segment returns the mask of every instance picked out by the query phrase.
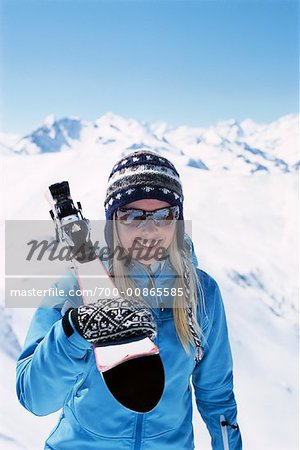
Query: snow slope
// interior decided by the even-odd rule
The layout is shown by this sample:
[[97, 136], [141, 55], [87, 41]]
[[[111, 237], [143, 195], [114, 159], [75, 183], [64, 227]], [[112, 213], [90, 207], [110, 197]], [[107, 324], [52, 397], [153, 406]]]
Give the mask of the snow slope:
[[[250, 120], [239, 124], [234, 121], [223, 122], [209, 129], [172, 128], [165, 124], [142, 124], [137, 121], [124, 119], [109, 113], [93, 123], [74, 118], [59, 120], [49, 116], [43, 126], [11, 147], [1, 158], [4, 177], [5, 195], [3, 202], [5, 219], [48, 219], [48, 207], [44, 198], [44, 190], [53, 182], [69, 180], [74, 199], [80, 200], [88, 217], [92, 219], [104, 218], [103, 204], [107, 179], [112, 166], [125, 150], [143, 145], [159, 151], [175, 163], [183, 181], [185, 200], [185, 219], [192, 219], [193, 231], [192, 235], [200, 266], [218, 280], [225, 303], [235, 368], [235, 389], [239, 412], [239, 422], [242, 432], [245, 450], [296, 450], [298, 446], [298, 256], [296, 251], [298, 240], [298, 177], [294, 167], [297, 160], [297, 116], [287, 116], [270, 125], [255, 124]], [[24, 309], [0, 309], [1, 334], [0, 347], [1, 374], [0, 393], [2, 401], [0, 428], [0, 448], [36, 450], [43, 448], [43, 442], [56, 422], [56, 415], [43, 418], [30, 415], [18, 404], [15, 394], [15, 359], [23, 342], [28, 324], [33, 311]], [[209, 450], [210, 441], [206, 428], [196, 410], [194, 414], [196, 450]], [[266, 166], [268, 170], [252, 170], [259, 164]], [[53, 150], [51, 138], [62, 145]], [[4, 288], [3, 283], [0, 290], [2, 305], [4, 300]], [[4, 243], [2, 226], [1, 231], [1, 245], [3, 250]], [[238, 157], [239, 152], [246, 158]]]

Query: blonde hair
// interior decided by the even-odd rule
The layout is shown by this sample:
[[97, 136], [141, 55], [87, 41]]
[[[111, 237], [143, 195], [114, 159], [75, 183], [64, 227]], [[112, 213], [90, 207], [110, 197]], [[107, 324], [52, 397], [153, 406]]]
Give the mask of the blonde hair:
[[[200, 314], [205, 313], [205, 307], [203, 291], [192, 260], [191, 252], [185, 251], [180, 251], [177, 244], [176, 230], [172, 241], [169, 247], [169, 260], [176, 273], [175, 286], [177, 294], [174, 299], [173, 316], [176, 330], [178, 337], [187, 353], [190, 353], [190, 345], [195, 346], [194, 339], [190, 327], [188, 323], [186, 310], [187, 306], [191, 306], [193, 313], [193, 326], [200, 339], [205, 337], [197, 320], [197, 308], [200, 307]], [[133, 279], [127, 276], [124, 269], [124, 262], [118, 258], [114, 251], [112, 262], [112, 269], [113, 275], [117, 274], [114, 279], [114, 283], [120, 292], [130, 292], [130, 287], [132, 290], [132, 298], [145, 302], [144, 298], [136, 296], [136, 286]], [[118, 247], [123, 248], [118, 234], [115, 216], [112, 224], [113, 232], [113, 238], [114, 248]], [[187, 293], [186, 287], [184, 281], [184, 273], [187, 269], [189, 276], [189, 292]], [[185, 295], [178, 295], [181, 291]], [[199, 305], [198, 302], [198, 294], [199, 296]], [[189, 294], [189, 298], [185, 297]]]

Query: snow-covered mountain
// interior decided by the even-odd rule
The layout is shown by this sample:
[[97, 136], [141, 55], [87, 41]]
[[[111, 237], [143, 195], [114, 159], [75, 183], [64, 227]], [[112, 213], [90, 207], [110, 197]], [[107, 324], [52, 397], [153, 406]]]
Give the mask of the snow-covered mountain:
[[73, 149], [83, 149], [87, 146], [92, 146], [100, 151], [107, 147], [124, 151], [142, 148], [150, 148], [158, 152], [163, 151], [180, 156], [185, 165], [205, 170], [233, 170], [239, 173], [254, 173], [263, 171], [269, 173], [295, 171], [299, 165], [299, 158], [297, 150], [297, 139], [299, 123], [299, 116], [295, 114], [285, 116], [276, 121], [269, 124], [257, 124], [250, 120], [245, 120], [239, 123], [234, 120], [224, 121], [208, 128], [195, 128], [184, 126], [174, 128], [162, 123], [149, 124], [107, 113], [94, 122], [85, 121], [78, 118], [65, 118], [56, 120], [53, 115], [47, 116], [42, 125], [31, 133], [17, 140], [0, 133], [0, 149], [3, 153], [24, 154], [31, 154], [57, 152]]
[[[45, 188], [54, 182], [69, 180], [74, 199], [81, 201], [86, 216], [92, 219], [104, 218], [103, 204], [108, 176], [113, 165], [123, 153], [142, 146], [157, 150], [175, 162], [183, 182], [185, 199], [185, 218], [192, 220], [192, 235], [200, 267], [212, 275], [219, 283], [226, 308], [235, 369], [235, 389], [245, 450], [297, 450], [298, 404], [298, 257], [296, 249], [298, 240], [298, 173], [294, 170], [297, 159], [298, 131], [298, 115], [288, 115], [269, 125], [258, 125], [249, 120], [242, 122], [226, 121], [206, 129], [183, 127], [173, 128], [166, 124], [145, 124], [110, 114], [103, 116], [93, 123], [74, 118], [57, 120], [50, 115], [41, 127], [22, 139], [0, 133], [3, 151], [1, 158], [5, 196], [2, 207], [6, 219], [29, 220], [49, 219], [48, 206], [44, 198]], [[15, 359], [20, 350], [33, 311], [26, 309], [5, 309], [1, 306], [0, 311], [1, 337], [0, 342], [0, 397], [3, 405], [0, 423], [0, 447], [6, 449], [40, 450], [57, 416], [35, 417], [19, 406], [15, 393]], [[210, 438], [196, 411], [194, 415], [196, 450], [210, 450]], [[4, 274], [4, 230], [2, 229], [0, 268]], [[5, 303], [3, 283], [0, 287], [1, 304]], [[268, 170], [256, 170], [258, 165], [265, 165]]]

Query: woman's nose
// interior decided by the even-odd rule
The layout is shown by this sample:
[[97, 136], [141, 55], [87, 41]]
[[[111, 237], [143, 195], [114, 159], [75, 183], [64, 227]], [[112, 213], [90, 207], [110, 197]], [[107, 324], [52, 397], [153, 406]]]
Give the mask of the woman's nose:
[[146, 233], [156, 231], [157, 227], [152, 219], [146, 219], [141, 229], [142, 233]]

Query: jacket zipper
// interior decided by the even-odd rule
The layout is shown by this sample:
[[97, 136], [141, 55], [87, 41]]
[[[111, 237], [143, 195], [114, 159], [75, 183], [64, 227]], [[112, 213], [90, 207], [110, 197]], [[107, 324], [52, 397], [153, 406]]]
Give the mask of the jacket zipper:
[[135, 439], [134, 450], [139, 450], [141, 449], [142, 433], [142, 428], [144, 417], [144, 415], [142, 414], [138, 414], [136, 422], [135, 435]]
[[222, 422], [226, 422], [224, 415], [221, 415], [220, 418], [220, 423], [222, 435], [222, 438], [224, 450], [229, 450], [229, 444], [228, 439], [227, 426]]

